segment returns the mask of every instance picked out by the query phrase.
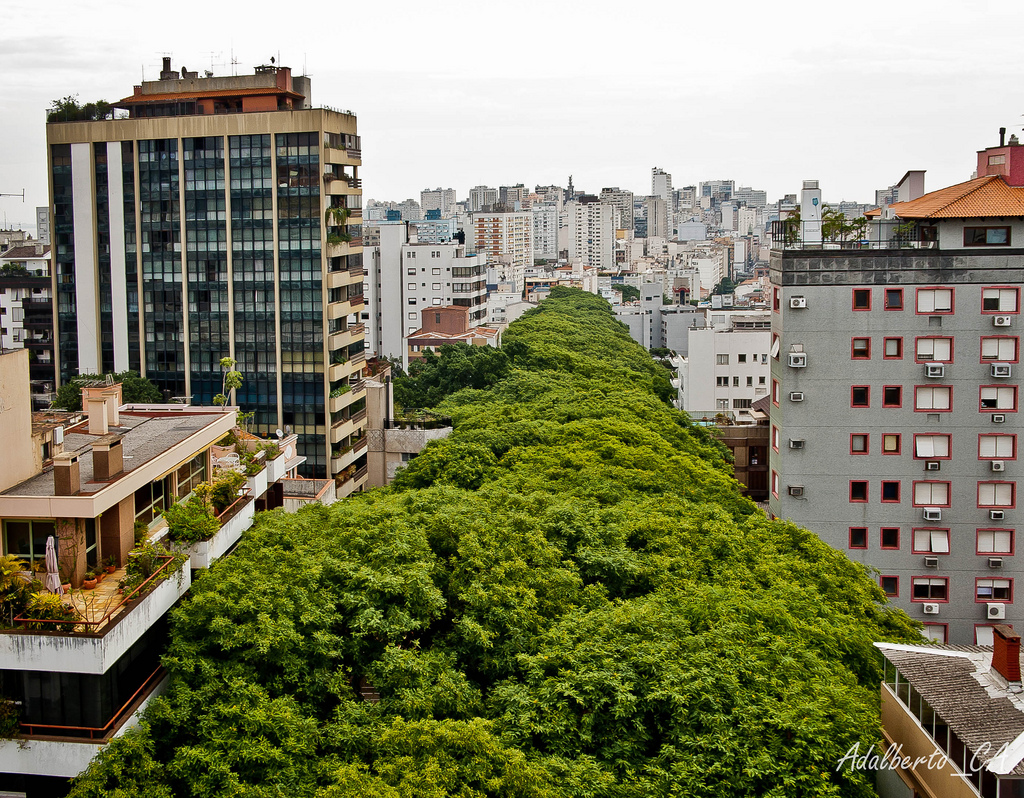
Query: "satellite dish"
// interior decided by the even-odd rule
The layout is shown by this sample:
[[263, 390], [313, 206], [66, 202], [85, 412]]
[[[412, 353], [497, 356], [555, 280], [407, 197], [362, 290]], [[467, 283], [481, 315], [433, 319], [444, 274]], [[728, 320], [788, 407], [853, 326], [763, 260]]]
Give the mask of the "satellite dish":
[[276, 435], [279, 439], [284, 437], [284, 433], [279, 427], [276, 431]]
[[270, 63], [273, 64], [275, 64], [275, 58], [273, 57], [270, 58]]

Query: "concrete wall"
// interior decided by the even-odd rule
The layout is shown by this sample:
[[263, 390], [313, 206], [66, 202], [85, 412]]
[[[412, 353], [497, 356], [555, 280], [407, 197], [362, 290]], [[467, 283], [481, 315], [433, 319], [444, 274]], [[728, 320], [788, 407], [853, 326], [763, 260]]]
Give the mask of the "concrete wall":
[[5, 453], [0, 470], [0, 492], [29, 478], [35, 473], [35, 461], [31, 431], [31, 409], [29, 363], [28, 350], [20, 350], [14, 352], [0, 353], [0, 440], [4, 441]]

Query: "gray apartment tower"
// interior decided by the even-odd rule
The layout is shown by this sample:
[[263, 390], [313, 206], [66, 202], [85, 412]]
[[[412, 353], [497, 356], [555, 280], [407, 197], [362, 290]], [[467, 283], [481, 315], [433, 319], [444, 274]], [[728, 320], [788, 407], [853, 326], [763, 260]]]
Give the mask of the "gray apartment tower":
[[[979, 152], [977, 179], [928, 194], [901, 189], [902, 202], [873, 213], [868, 231], [805, 242], [797, 226], [774, 222], [770, 272], [772, 284], [770, 511], [815, 531], [825, 542], [878, 571], [879, 584], [895, 603], [926, 625], [926, 636], [943, 642], [991, 644], [991, 625], [1024, 621], [1024, 613], [1016, 608], [1016, 529], [1023, 515], [1017, 505], [1020, 386], [1021, 285], [1024, 280], [1024, 147], [1009, 145]], [[908, 187], [921, 173], [908, 173]]]

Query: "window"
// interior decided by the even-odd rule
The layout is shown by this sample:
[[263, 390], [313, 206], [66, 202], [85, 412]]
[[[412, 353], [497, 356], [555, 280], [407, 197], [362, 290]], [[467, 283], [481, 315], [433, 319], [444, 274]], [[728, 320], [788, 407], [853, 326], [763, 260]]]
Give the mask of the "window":
[[732, 377], [732, 383], [733, 387], [739, 387], [740, 385], [740, 377], [737, 375]]
[[729, 400], [726, 398], [716, 399], [716, 410], [729, 410]]
[[852, 338], [851, 359], [870, 359], [870, 338]]
[[881, 500], [884, 503], [898, 503], [900, 500], [900, 481], [882, 481]]
[[887, 433], [882, 435], [882, 455], [899, 455], [901, 452], [901, 435], [898, 433]]
[[949, 545], [949, 529], [935, 529], [919, 528], [913, 530], [913, 553], [934, 554], [948, 554], [950, 550]]
[[772, 403], [777, 406], [779, 406], [780, 402], [781, 389], [779, 381], [773, 378], [772, 383]]
[[407, 290], [413, 291], [417, 287], [415, 282], [411, 282], [407, 284]]
[[717, 354], [716, 357], [716, 365], [729, 365], [729, 354]]
[[440, 268], [432, 268], [431, 271], [432, 276], [440, 276], [441, 272]]
[[851, 389], [851, 407], [870, 407], [870, 401], [869, 386], [853, 386]]
[[979, 453], [978, 458], [982, 460], [996, 459], [1001, 460], [1016, 459], [1016, 434], [980, 434], [979, 439]]
[[924, 314], [953, 313], [953, 288], [922, 288], [917, 290], [917, 313]]
[[771, 358], [778, 360], [781, 346], [781, 341], [778, 334], [772, 333], [772, 343], [770, 353]]
[[55, 520], [25, 520], [19, 521], [9, 520], [3, 522], [4, 539], [3, 544], [3, 551], [27, 562], [31, 567], [37, 562], [45, 565], [45, 558], [46, 538], [55, 535]]
[[976, 578], [975, 590], [976, 596], [976, 601], [980, 602], [999, 601], [1012, 602], [1012, 579], [1004, 578]]
[[747, 376], [746, 379], [746, 387], [753, 387], [753, 377], [751, 376]]
[[747, 355], [745, 354], [738, 354], [737, 357], [737, 362], [740, 363], [746, 363], [747, 361]]
[[418, 315], [414, 312], [408, 312], [407, 315], [407, 319], [412, 320], [416, 320]]
[[914, 577], [912, 580], [912, 601], [948, 601], [948, 578], [922, 577]]
[[1013, 507], [1015, 503], [1015, 482], [978, 482], [978, 508], [993, 507]]
[[779, 487], [780, 481], [779, 476], [777, 472], [773, 470], [771, 478], [771, 491], [773, 495], [777, 498], [779, 497]]
[[964, 226], [964, 246], [1009, 246], [1011, 242], [1010, 227], [1006, 226], [994, 227], [968, 227]]
[[883, 549], [899, 549], [899, 528], [887, 527], [882, 527], [880, 531], [880, 547]]
[[919, 507], [937, 507], [949, 506], [949, 482], [919, 481], [914, 483], [913, 498], [913, 505]]
[[772, 447], [775, 451], [779, 451], [780, 433], [778, 427], [772, 424]]
[[948, 633], [948, 625], [939, 623], [925, 623], [922, 632], [923, 637], [927, 640], [936, 643], [943, 644], [947, 643]]
[[992, 646], [994, 634], [992, 625], [986, 624], [975, 624], [974, 630], [975, 632], [975, 644], [981, 646]]
[[925, 337], [916, 339], [916, 362], [952, 362], [952, 358], [952, 338], [946, 337]]
[[883, 395], [882, 406], [885, 408], [898, 408], [902, 406], [902, 386], [883, 386]]
[[780, 312], [781, 298], [780, 289], [777, 287], [773, 287], [773, 312]]
[[884, 342], [883, 355], [885, 359], [901, 359], [903, 356], [903, 338], [883, 338]]
[[850, 454], [868, 454], [869, 450], [869, 434], [850, 434]]
[[850, 481], [850, 487], [849, 489], [851, 502], [868, 502], [868, 481]]
[[1011, 336], [992, 336], [981, 338], [981, 362], [991, 361], [1017, 363], [1018, 359], [1018, 338]]
[[1012, 555], [1014, 551], [1014, 530], [1000, 529], [978, 529], [977, 534], [977, 554], [1005, 554]]
[[868, 548], [868, 532], [867, 528], [861, 527], [851, 527], [849, 531], [849, 549], [864, 549]]
[[852, 307], [854, 311], [871, 310], [871, 289], [853, 289], [852, 303]]
[[915, 386], [915, 411], [927, 411], [931, 412], [940, 411], [947, 412], [951, 410], [952, 404], [952, 386]]
[[903, 310], [903, 288], [891, 288], [885, 290], [885, 310]]
[[947, 434], [914, 434], [914, 458], [929, 460], [950, 458], [950, 446], [951, 436]]
[[438, 291], [436, 290], [441, 290], [441, 283], [437, 282], [439, 283], [432, 283], [432, 287], [431, 290]]
[[716, 379], [716, 387], [728, 387], [729, 382], [729, 378], [726, 376], [717, 376]]
[[982, 289], [982, 313], [1017, 313], [1019, 309], [1018, 289], [1013, 287], [991, 287]]
[[879, 583], [882, 590], [886, 596], [894, 597], [899, 595], [898, 585], [899, 581], [899, 576], [888, 576], [884, 575], [879, 577]]
[[980, 386], [980, 407], [981, 411], [989, 410], [1016, 411], [1017, 397], [1017, 386]]

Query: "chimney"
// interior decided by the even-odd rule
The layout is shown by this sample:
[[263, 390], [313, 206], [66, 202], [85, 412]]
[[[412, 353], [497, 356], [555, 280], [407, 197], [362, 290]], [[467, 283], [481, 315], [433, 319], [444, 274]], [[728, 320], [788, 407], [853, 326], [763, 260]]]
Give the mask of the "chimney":
[[992, 668], [997, 672], [1011, 685], [1015, 684], [1019, 687], [1021, 683], [1020, 654], [1021, 637], [1006, 624], [1000, 624], [993, 627], [993, 645]]
[[53, 458], [54, 492], [56, 496], [74, 496], [80, 491], [80, 476], [79, 457], [77, 452], [62, 452]]
[[111, 434], [103, 437], [94, 442], [92, 446], [93, 460], [93, 479], [98, 481], [111, 479], [123, 470], [123, 461], [122, 436]]
[[101, 396], [91, 396], [85, 399], [85, 408], [89, 426], [88, 431], [90, 435], [105, 435], [109, 432], [107, 413], [107, 402], [105, 398]]
[[170, 71], [171, 65], [171, 58], [166, 56], [163, 59], [163, 71]]
[[119, 408], [122, 402], [122, 385], [119, 383], [115, 383], [105, 390], [102, 395], [106, 402], [106, 411], [108, 426], [115, 427], [119, 426]]
[[999, 146], [1001, 147], [1005, 146], [1005, 139], [1006, 127], [999, 127]]

